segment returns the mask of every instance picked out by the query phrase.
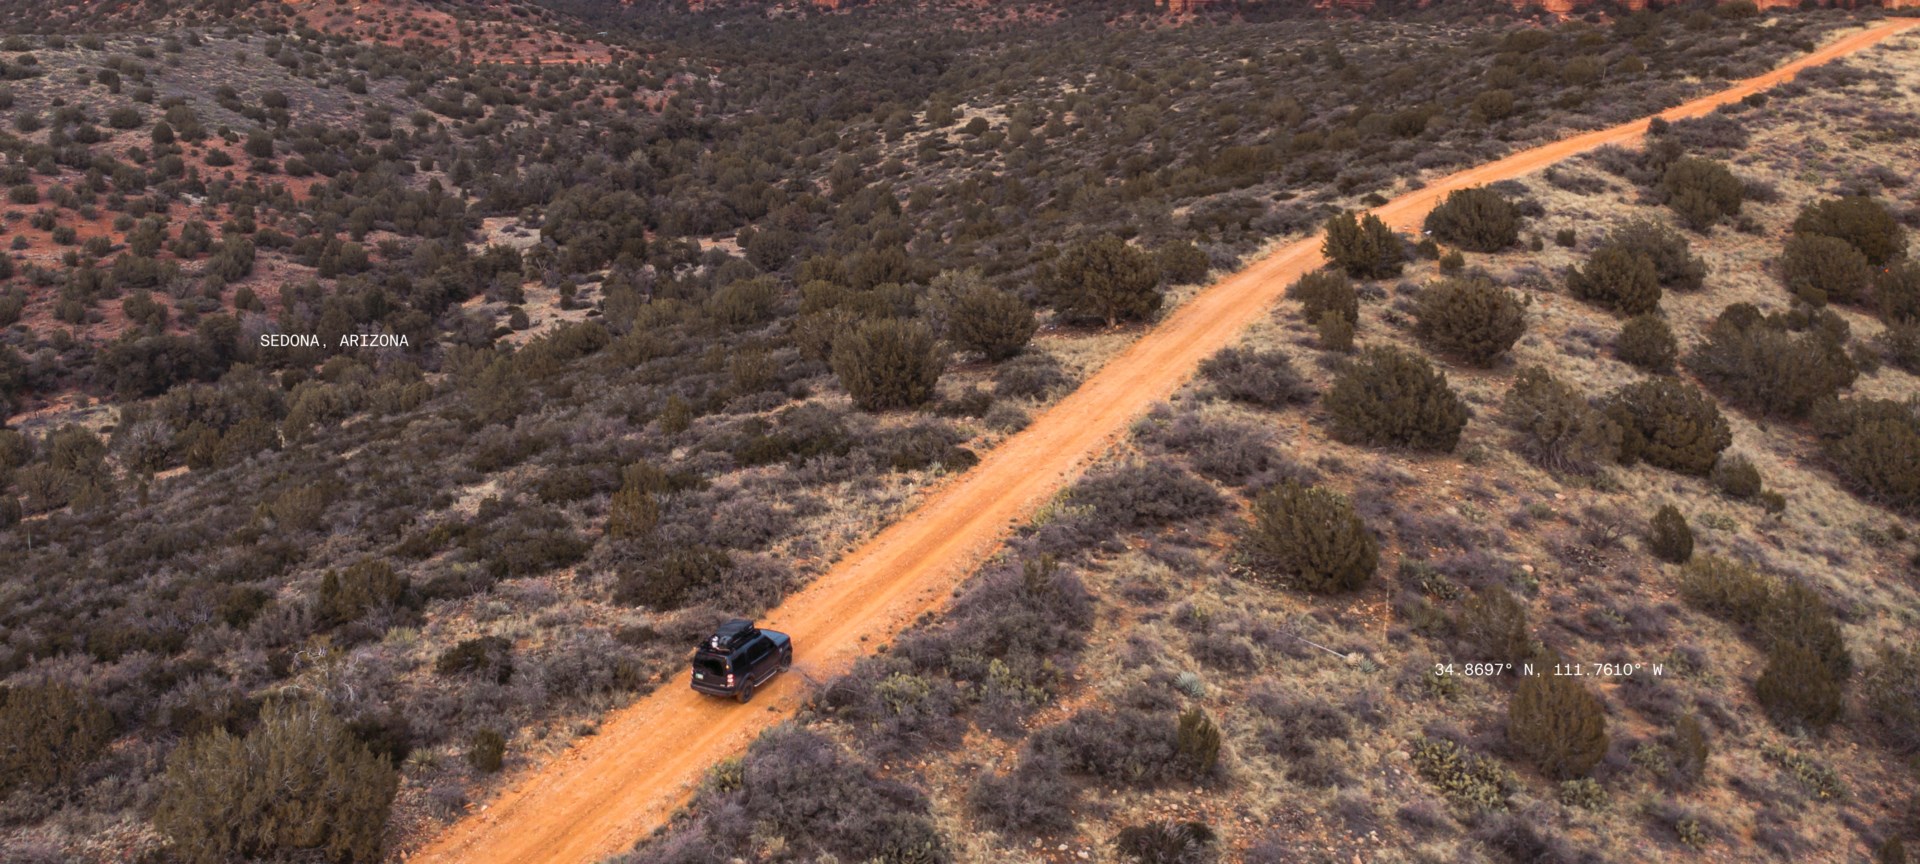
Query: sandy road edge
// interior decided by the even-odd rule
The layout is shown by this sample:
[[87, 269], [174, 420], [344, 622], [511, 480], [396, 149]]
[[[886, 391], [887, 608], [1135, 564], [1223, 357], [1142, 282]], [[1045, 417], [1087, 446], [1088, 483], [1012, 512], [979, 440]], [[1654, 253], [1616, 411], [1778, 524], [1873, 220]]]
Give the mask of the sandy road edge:
[[[709, 764], [740, 752], [760, 731], [794, 714], [812, 683], [827, 679], [922, 615], [939, 609], [968, 574], [997, 549], [1009, 533], [1110, 446], [1141, 413], [1185, 383], [1200, 360], [1229, 344], [1281, 297], [1288, 282], [1322, 263], [1317, 235], [1286, 245], [1197, 294], [1022, 431], [1000, 443], [979, 465], [933, 490], [921, 504], [763, 618], [794, 635], [801, 657], [796, 674], [777, 679], [748, 706], [697, 696], [677, 680], [607, 717], [600, 731], [544, 764], [519, 774], [495, 800], [449, 827], [409, 860], [453, 864], [577, 864], [619, 853], [663, 824], [689, 799]], [[1410, 229], [1449, 191], [1524, 175], [1602, 145], [1633, 143], [1645, 133], [1649, 117], [1522, 151], [1434, 181], [1373, 210], [1396, 229]], [[1694, 117], [1789, 80], [1799, 71], [1858, 52], [1919, 24], [1920, 19], [1891, 19], [1823, 46], [1779, 68], [1654, 115], [1671, 120]]]

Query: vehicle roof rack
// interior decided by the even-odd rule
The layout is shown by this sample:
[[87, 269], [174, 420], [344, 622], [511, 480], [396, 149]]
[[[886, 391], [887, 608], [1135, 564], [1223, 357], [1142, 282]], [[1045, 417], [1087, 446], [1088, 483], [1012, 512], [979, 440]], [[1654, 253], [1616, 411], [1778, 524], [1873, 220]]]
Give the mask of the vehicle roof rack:
[[721, 624], [710, 639], [708, 645], [711, 650], [728, 651], [739, 647], [760, 634], [752, 621], [744, 619], [731, 619]]

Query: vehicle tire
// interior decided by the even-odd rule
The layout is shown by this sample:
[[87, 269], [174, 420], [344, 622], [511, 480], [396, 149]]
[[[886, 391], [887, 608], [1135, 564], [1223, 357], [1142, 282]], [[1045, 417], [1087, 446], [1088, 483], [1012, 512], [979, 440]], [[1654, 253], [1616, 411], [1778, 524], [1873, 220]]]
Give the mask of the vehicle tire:
[[736, 695], [738, 702], [743, 704], [747, 703], [752, 699], [754, 686], [750, 680], [743, 681], [741, 687]]
[[791, 654], [788, 654], [783, 657], [778, 669], [779, 672], [784, 673], [790, 669], [792, 664], [792, 659]]

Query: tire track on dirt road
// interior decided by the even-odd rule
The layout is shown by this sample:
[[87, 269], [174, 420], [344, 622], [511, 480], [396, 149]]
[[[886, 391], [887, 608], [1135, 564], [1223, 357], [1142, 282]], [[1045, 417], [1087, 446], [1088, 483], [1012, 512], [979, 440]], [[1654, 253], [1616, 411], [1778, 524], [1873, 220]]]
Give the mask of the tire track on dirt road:
[[[742, 751], [762, 730], [794, 714], [813, 682], [826, 680], [924, 614], [939, 609], [966, 576], [999, 547], [1010, 532], [1094, 461], [1151, 405], [1174, 394], [1203, 359], [1233, 342], [1251, 323], [1271, 310], [1293, 280], [1323, 263], [1318, 235], [1286, 245], [1198, 293], [1019, 433], [1003, 441], [971, 470], [944, 483], [921, 504], [763, 618], [768, 626], [791, 633], [798, 649], [795, 674], [776, 678], [747, 706], [695, 694], [677, 674], [666, 686], [607, 717], [596, 735], [576, 741], [564, 754], [519, 774], [495, 800], [449, 827], [409, 860], [437, 864], [582, 864], [620, 853], [666, 821], [692, 795], [709, 764]], [[1397, 230], [1413, 229], [1446, 192], [1524, 175], [1598, 146], [1637, 142], [1651, 117], [1522, 151], [1445, 177], [1373, 210]], [[1696, 117], [1790, 79], [1800, 70], [1863, 50], [1920, 22], [1896, 18], [1841, 38], [1771, 72], [1657, 114], [1668, 120]]]

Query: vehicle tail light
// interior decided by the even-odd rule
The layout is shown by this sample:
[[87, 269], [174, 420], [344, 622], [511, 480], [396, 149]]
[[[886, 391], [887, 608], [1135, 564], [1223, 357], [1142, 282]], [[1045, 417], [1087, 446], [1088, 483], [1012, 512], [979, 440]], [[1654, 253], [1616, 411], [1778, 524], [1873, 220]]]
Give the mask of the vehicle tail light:
[[726, 686], [733, 686], [735, 682], [734, 675], [728, 673], [726, 680]]

